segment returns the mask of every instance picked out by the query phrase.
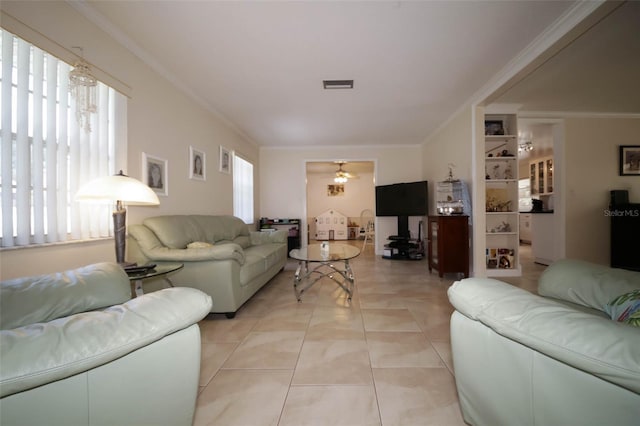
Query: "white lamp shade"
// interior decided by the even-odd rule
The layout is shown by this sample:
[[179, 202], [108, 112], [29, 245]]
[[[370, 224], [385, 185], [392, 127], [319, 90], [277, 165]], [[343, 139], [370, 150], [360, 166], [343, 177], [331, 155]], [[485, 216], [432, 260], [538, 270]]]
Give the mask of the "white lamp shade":
[[95, 179], [82, 186], [76, 194], [75, 199], [79, 201], [99, 203], [112, 203], [119, 200], [129, 205], [159, 205], [159, 199], [153, 190], [140, 181], [122, 174], [111, 176], [107, 176]]

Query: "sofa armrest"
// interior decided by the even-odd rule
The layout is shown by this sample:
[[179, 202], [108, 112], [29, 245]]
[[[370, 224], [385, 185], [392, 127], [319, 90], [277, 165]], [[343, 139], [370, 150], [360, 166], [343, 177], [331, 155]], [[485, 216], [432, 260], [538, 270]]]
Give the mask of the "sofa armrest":
[[38, 323], [0, 332], [0, 398], [80, 373], [112, 361], [199, 321], [209, 313], [212, 302], [210, 296], [198, 290], [189, 288], [171, 288], [141, 296], [120, 305], [114, 305], [102, 311], [85, 312], [44, 323]]
[[174, 249], [163, 247], [148, 249], [141, 248], [141, 250], [146, 257], [152, 261], [172, 261], [189, 262], [213, 260], [236, 260], [241, 266], [245, 261], [245, 253], [240, 245], [233, 243], [226, 243], [204, 248]]
[[251, 230], [250, 235], [251, 245], [258, 245], [272, 243], [287, 243], [288, 232], [284, 230], [278, 230], [270, 232], [252, 231]]
[[640, 394], [640, 332], [637, 328], [567, 306], [554, 300], [541, 297], [494, 279], [484, 278], [469, 278], [454, 283], [448, 290], [449, 299], [457, 311], [470, 318], [480, 322], [501, 335], [524, 345], [555, 359]]

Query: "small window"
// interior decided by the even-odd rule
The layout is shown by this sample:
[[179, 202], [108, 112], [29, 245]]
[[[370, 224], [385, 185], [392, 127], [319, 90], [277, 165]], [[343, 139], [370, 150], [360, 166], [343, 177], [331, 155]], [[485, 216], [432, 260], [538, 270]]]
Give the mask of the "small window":
[[237, 155], [233, 155], [233, 195], [234, 215], [242, 219], [246, 224], [254, 224], [254, 191], [253, 164]]

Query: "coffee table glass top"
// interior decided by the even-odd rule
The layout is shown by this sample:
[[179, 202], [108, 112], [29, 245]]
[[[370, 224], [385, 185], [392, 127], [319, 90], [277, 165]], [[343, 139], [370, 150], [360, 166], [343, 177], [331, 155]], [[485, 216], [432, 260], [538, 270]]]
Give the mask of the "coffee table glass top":
[[145, 271], [133, 272], [128, 272], [129, 280], [139, 280], [146, 279], [170, 273], [176, 271], [184, 267], [183, 263], [167, 263], [165, 264], [160, 264], [156, 265], [152, 268]]
[[297, 249], [291, 250], [289, 254], [291, 258], [302, 261], [317, 262], [340, 261], [345, 261], [357, 257], [360, 253], [360, 249], [352, 245], [335, 243], [329, 243], [329, 252], [328, 256], [323, 256], [321, 252], [321, 244], [311, 244], [306, 247]]

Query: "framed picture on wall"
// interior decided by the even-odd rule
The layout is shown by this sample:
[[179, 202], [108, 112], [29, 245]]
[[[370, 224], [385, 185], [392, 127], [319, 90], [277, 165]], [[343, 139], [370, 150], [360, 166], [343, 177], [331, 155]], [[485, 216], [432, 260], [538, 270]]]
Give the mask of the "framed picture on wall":
[[189, 152], [189, 178], [192, 179], [204, 181], [206, 180], [206, 155], [204, 152], [197, 149], [190, 145]]
[[327, 196], [340, 196], [344, 195], [344, 184], [331, 184], [327, 185]]
[[142, 152], [142, 181], [146, 184], [159, 196], [168, 196], [168, 161], [164, 159], [147, 154], [147, 153]]
[[619, 176], [640, 176], [640, 145], [624, 145], [619, 147]]
[[220, 146], [220, 156], [219, 171], [223, 173], [229, 174], [231, 171], [231, 154], [230, 150], [222, 146]]

